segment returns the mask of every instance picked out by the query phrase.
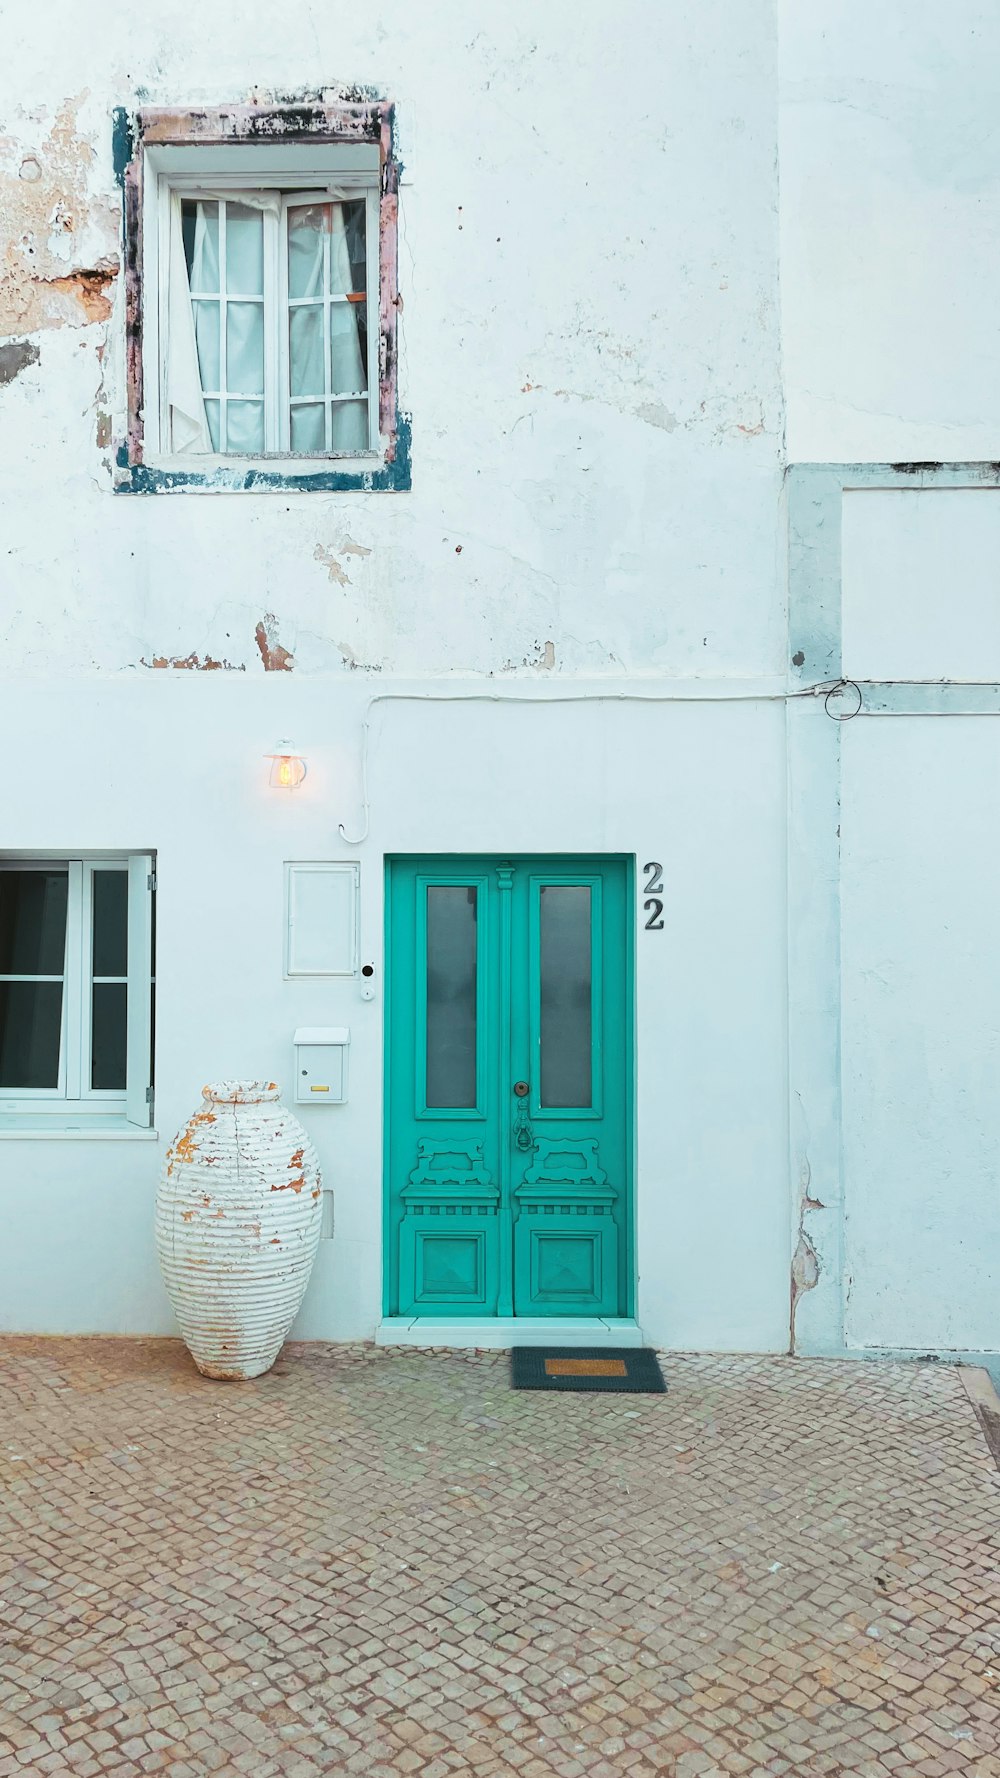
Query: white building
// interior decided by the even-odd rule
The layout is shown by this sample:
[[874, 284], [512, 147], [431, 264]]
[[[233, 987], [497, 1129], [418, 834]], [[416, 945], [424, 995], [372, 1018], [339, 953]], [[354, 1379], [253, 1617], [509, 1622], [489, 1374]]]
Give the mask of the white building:
[[[0, 1325], [14, 1331], [171, 1333], [151, 1233], [162, 1151], [211, 1078], [272, 1075], [293, 1095], [297, 1027], [348, 1029], [347, 1101], [303, 1108], [333, 1200], [297, 1335], [324, 1339], [512, 1337], [510, 1319], [559, 1318], [676, 1348], [825, 1352], [996, 1350], [1000, 1134], [995, 837], [1000, 770], [1000, 137], [995, 130], [1000, 22], [994, 6], [833, 0], [474, 6], [300, 0], [282, 13], [182, 7], [84, 10], [58, 0], [9, 26], [3, 85], [0, 397], [3, 519], [0, 890]], [[156, 872], [154, 1063], [148, 1056], [149, 878]], [[283, 749], [308, 767], [298, 788], [271, 787], [266, 756]]]

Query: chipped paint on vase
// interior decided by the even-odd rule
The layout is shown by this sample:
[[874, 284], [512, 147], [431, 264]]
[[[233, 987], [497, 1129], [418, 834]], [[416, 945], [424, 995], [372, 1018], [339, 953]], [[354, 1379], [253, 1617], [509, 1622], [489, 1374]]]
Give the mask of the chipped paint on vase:
[[321, 1219], [321, 1186], [317, 1154], [297, 1118], [281, 1103], [275, 1082], [231, 1080], [204, 1087], [202, 1108], [194, 1112], [167, 1151], [156, 1202], [156, 1240], [162, 1275], [183, 1337], [201, 1373], [212, 1378], [238, 1380], [260, 1376], [273, 1365], [303, 1298], [317, 1250]]

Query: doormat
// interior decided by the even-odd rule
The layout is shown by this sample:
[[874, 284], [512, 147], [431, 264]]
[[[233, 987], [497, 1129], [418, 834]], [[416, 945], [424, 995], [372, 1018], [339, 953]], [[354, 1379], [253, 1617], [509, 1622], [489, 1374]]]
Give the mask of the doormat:
[[561, 1392], [665, 1393], [666, 1386], [655, 1352], [648, 1348], [577, 1348], [513, 1347], [511, 1353], [511, 1386], [515, 1389], [549, 1390]]

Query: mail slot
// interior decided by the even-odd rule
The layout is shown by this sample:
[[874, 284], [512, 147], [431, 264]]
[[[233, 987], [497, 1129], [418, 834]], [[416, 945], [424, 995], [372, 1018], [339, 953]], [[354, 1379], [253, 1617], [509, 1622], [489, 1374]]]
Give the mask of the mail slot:
[[347, 1100], [349, 1028], [298, 1028], [294, 1034], [295, 1080], [295, 1103], [317, 1105], [343, 1103]]

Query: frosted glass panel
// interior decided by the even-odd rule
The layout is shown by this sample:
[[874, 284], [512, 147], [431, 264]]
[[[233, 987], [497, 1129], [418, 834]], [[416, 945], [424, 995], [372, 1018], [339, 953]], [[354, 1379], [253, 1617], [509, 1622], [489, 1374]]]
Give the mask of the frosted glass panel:
[[546, 885], [540, 891], [540, 1096], [543, 1107], [589, 1107], [592, 1102], [592, 1016], [591, 889], [585, 885]]
[[476, 1105], [477, 889], [470, 885], [434, 885], [427, 888], [427, 959], [426, 1103], [430, 1107], [467, 1108]]
[[292, 863], [287, 866], [287, 899], [288, 921], [286, 952], [286, 975], [354, 975], [357, 969], [357, 910], [359, 875], [356, 865], [301, 865]]

